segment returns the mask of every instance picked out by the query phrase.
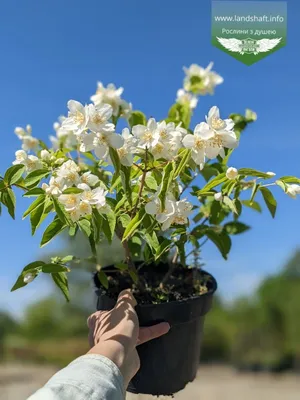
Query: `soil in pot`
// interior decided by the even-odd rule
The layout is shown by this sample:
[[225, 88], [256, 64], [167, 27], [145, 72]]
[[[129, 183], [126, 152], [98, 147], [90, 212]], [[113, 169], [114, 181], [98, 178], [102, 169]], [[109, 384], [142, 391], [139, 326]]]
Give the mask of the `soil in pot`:
[[[205, 271], [197, 271], [177, 266], [162, 287], [160, 284], [169, 268], [168, 264], [146, 265], [135, 263], [144, 285], [132, 288], [138, 303], [136, 309], [141, 326], [148, 326], [163, 321], [169, 321], [171, 328], [167, 335], [143, 344], [137, 348], [141, 361], [141, 368], [128, 387], [128, 392], [157, 395], [171, 395], [183, 389], [187, 383], [193, 381], [197, 373], [200, 351], [200, 346], [203, 330], [204, 317], [211, 307], [213, 294], [217, 287], [215, 279]], [[109, 291], [103, 289], [96, 274], [94, 279], [97, 287], [98, 303], [97, 310], [108, 310], [113, 308], [119, 293], [123, 290], [132, 286], [132, 280], [127, 274], [116, 270], [112, 265], [105, 269], [109, 278]]]

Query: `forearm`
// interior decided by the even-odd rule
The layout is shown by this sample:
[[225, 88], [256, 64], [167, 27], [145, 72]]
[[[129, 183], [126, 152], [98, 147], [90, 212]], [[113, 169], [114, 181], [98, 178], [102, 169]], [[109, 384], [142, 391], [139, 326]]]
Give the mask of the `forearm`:
[[94, 354], [89, 354], [80, 357], [74, 361], [65, 368], [57, 373], [47, 382], [45, 386], [32, 395], [28, 400], [117, 400], [121, 400], [125, 399], [124, 381], [120, 371], [112, 361], [102, 355]]

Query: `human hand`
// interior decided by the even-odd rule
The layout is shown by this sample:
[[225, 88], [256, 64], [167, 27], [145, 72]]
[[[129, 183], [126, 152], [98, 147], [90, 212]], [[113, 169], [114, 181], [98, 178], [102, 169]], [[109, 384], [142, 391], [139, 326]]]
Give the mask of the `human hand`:
[[140, 328], [138, 318], [134, 308], [137, 304], [135, 299], [130, 290], [123, 290], [120, 294], [114, 308], [110, 311], [99, 311], [93, 314], [88, 318], [89, 338], [91, 349], [87, 354], [97, 354], [105, 356], [115, 363], [123, 375], [125, 387], [127, 387], [130, 381], [137, 372], [140, 367], [140, 362], [136, 347], [138, 345], [163, 335], [169, 331], [170, 326], [166, 321], [149, 327], [144, 327]]

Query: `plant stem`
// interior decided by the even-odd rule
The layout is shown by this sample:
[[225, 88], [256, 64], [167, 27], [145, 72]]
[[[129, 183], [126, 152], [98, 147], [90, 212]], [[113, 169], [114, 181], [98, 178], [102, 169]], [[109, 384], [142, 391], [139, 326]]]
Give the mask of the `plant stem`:
[[179, 254], [178, 252], [178, 248], [176, 247], [174, 256], [173, 257], [170, 267], [168, 271], [163, 278], [159, 286], [159, 287], [162, 291], [164, 288], [165, 283], [166, 283], [172, 274], [177, 265], [178, 258]]
[[145, 168], [143, 171], [141, 182], [140, 186], [136, 203], [133, 210], [132, 215], [133, 216], [136, 214], [137, 208], [139, 204], [140, 200], [142, 196], [142, 192], [145, 184], [145, 182], [147, 171], [147, 149], [146, 147], [145, 156]]
[[131, 270], [135, 273], [137, 273], [137, 271], [134, 263], [131, 256], [129, 247], [128, 242], [128, 240], [126, 240], [122, 241], [122, 235], [123, 237], [122, 230], [121, 231], [120, 227], [116, 227], [116, 233], [119, 239], [120, 239], [125, 252], [125, 259], [127, 263], [129, 270]]

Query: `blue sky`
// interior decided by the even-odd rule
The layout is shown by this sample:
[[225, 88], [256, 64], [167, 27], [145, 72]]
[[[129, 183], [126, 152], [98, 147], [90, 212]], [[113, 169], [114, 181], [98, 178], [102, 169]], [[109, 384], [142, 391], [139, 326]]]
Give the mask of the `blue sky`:
[[[211, 61], [215, 62], [214, 69], [224, 77], [224, 83], [217, 88], [215, 96], [201, 97], [194, 119], [194, 123], [202, 121], [210, 106], [219, 105], [223, 117], [232, 112], [243, 112], [247, 107], [257, 111], [258, 121], [244, 134], [239, 148], [232, 157], [231, 164], [236, 167], [251, 167], [267, 171], [276, 171], [279, 176], [292, 174], [300, 176], [300, 146], [299, 103], [300, 83], [299, 75], [300, 3], [296, 0], [288, 0], [288, 42], [286, 47], [250, 67], [239, 62], [225, 53], [211, 46], [211, 26], [210, 1], [206, 0], [171, 0], [144, 2], [135, 0], [107, 2], [70, 0], [45, 2], [35, 0], [13, 1], [2, 3], [0, 18], [0, 42], [1, 54], [0, 73], [1, 145], [0, 172], [4, 172], [14, 158], [14, 153], [19, 147], [19, 141], [13, 132], [15, 126], [33, 125], [33, 135], [45, 140], [52, 133], [52, 125], [59, 115], [66, 113], [66, 102], [72, 98], [86, 103], [95, 90], [97, 79], [106, 84], [112, 82], [125, 88], [124, 98], [148, 115], [161, 119], [174, 101], [177, 89], [181, 86], [183, 77], [182, 66], [196, 63], [205, 66]], [[299, 215], [300, 203], [287, 197], [277, 187], [276, 194], [279, 204], [278, 214], [274, 221], [266, 210], [261, 216], [250, 211], [244, 213], [244, 220], [254, 228], [248, 233], [235, 238], [229, 261], [224, 262], [212, 245], [208, 244], [203, 251], [207, 269], [218, 278], [220, 292], [228, 299], [250, 292], [265, 275], [276, 271], [300, 243], [297, 219]], [[38, 258], [38, 244], [41, 232], [32, 239], [28, 220], [22, 221], [21, 216], [27, 205], [19, 201], [17, 207], [17, 219], [13, 222], [4, 211], [0, 221], [0, 245], [1, 257], [0, 280], [0, 307], [19, 314], [28, 303], [47, 293], [51, 288], [46, 281], [34, 282], [23, 289], [11, 294], [9, 290], [22, 267]]]

